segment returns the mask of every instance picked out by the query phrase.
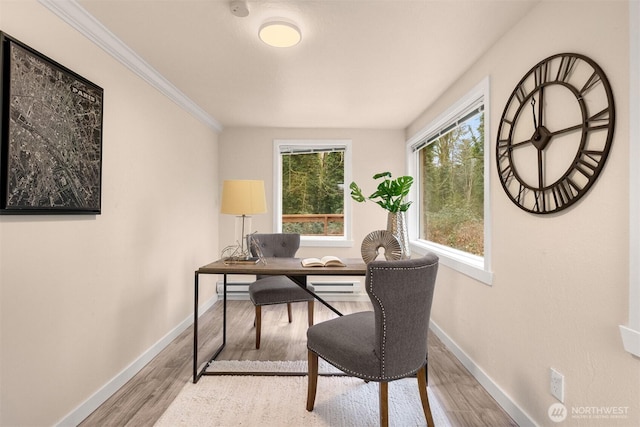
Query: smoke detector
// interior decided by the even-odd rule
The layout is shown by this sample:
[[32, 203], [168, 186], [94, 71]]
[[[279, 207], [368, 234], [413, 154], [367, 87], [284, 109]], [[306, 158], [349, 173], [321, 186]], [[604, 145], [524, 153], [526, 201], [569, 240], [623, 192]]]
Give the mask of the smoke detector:
[[231, 12], [234, 16], [241, 17], [245, 17], [249, 15], [249, 10], [248, 6], [247, 1], [243, 0], [232, 0], [230, 3], [230, 8]]

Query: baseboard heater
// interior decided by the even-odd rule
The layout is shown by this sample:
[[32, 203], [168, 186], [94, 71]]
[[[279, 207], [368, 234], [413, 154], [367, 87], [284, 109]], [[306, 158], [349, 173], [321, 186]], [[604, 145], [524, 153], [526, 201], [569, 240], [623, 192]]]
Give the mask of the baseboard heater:
[[[318, 295], [323, 297], [354, 297], [363, 295], [360, 291], [361, 285], [360, 281], [356, 280], [336, 281], [315, 281], [311, 280], [308, 286]], [[251, 282], [227, 282], [227, 299], [248, 299], [248, 288]], [[221, 281], [217, 281], [217, 295], [222, 296], [224, 283]]]

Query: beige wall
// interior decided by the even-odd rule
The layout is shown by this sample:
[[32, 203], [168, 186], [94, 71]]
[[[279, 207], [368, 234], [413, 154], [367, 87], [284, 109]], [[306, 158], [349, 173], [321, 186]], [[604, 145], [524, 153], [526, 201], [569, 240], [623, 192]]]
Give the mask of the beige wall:
[[567, 51], [585, 54], [600, 64], [610, 80], [615, 97], [617, 118], [614, 142], [608, 161], [597, 183], [580, 202], [562, 213], [546, 216], [537, 216], [523, 212], [511, 202], [501, 188], [494, 164], [495, 142], [491, 143], [491, 189], [493, 286], [489, 287], [444, 267], [440, 270], [432, 315], [434, 321], [489, 378], [539, 425], [557, 425], [548, 418], [547, 409], [556, 401], [549, 391], [549, 368], [553, 367], [565, 375], [565, 405], [568, 409], [584, 407], [628, 407], [628, 417], [621, 419], [568, 419], [560, 425], [600, 426], [623, 426], [640, 425], [640, 361], [624, 351], [617, 326], [628, 321], [628, 228], [629, 78], [628, 3], [620, 1], [595, 2], [542, 2], [491, 49], [452, 87], [408, 128], [407, 137], [411, 136], [487, 76], [491, 78], [490, 128], [494, 140], [505, 103], [521, 77], [539, 61], [553, 54]]
[[[372, 174], [389, 169], [395, 176], [404, 172], [404, 141], [447, 108], [488, 74], [491, 79], [491, 132], [495, 135], [503, 106], [516, 83], [537, 61], [560, 51], [573, 51], [591, 56], [604, 68], [613, 86], [618, 116], [615, 141], [608, 163], [596, 185], [578, 205], [560, 214], [541, 218], [522, 212], [507, 199], [491, 166], [492, 241], [494, 282], [491, 288], [442, 266], [432, 313], [435, 322], [515, 404], [541, 425], [552, 425], [546, 411], [555, 400], [549, 393], [549, 366], [566, 375], [566, 407], [629, 407], [628, 419], [608, 420], [607, 425], [640, 425], [640, 362], [623, 350], [617, 327], [627, 321], [628, 283], [628, 25], [627, 2], [542, 2], [404, 132], [395, 130], [225, 129], [219, 136], [184, 112], [33, 0], [0, 1], [0, 28], [105, 88], [103, 175], [103, 214], [98, 216], [0, 217], [0, 425], [51, 425], [72, 411], [190, 315], [194, 268], [216, 258], [221, 248], [233, 240], [233, 218], [219, 214], [219, 183], [224, 179], [247, 178], [265, 179], [270, 212], [272, 212], [272, 139], [351, 139], [353, 143], [353, 178], [367, 188]], [[385, 227], [385, 212], [371, 204], [354, 204], [354, 247], [329, 250], [339, 256], [358, 256], [360, 243], [369, 231]], [[270, 232], [273, 222], [270, 214], [255, 216], [252, 228]], [[301, 256], [324, 255], [328, 248], [302, 248]], [[580, 425], [602, 425], [602, 420], [581, 420]], [[571, 419], [561, 425], [579, 425]], [[203, 299], [212, 295], [210, 286]]]
[[[2, 1], [0, 5], [0, 29], [96, 83], [104, 89], [104, 113], [102, 214], [95, 216], [0, 216], [0, 358], [0, 425], [52, 425], [75, 409], [192, 314], [193, 270], [217, 255], [217, 135], [117, 62], [35, 1]], [[213, 295], [205, 289], [202, 300]]]
[[[395, 176], [404, 174], [405, 169], [402, 148], [404, 144], [404, 132], [400, 130], [311, 129], [245, 128], [228, 128], [221, 133], [219, 144], [220, 159], [225, 159], [220, 165], [220, 183], [226, 179], [264, 179], [268, 209], [268, 214], [254, 216], [252, 220], [252, 231], [269, 232], [273, 231], [273, 140], [278, 139], [346, 139], [352, 141], [353, 159], [353, 179], [369, 194], [375, 190], [374, 182], [371, 177], [378, 172], [389, 171]], [[369, 202], [363, 204], [353, 203], [353, 217], [358, 219], [353, 224], [353, 246], [349, 248], [302, 247], [297, 255], [303, 257], [332, 254], [337, 256], [360, 257], [360, 245], [363, 239], [370, 231], [386, 228], [386, 213], [379, 206]], [[234, 218], [228, 215], [220, 215], [220, 230], [218, 244], [222, 248], [234, 241]]]

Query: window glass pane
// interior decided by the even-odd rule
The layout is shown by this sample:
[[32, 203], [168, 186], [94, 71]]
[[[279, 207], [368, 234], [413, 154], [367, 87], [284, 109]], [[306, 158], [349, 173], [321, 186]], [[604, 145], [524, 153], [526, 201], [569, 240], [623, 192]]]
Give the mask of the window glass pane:
[[420, 215], [420, 238], [476, 255], [484, 256], [484, 115], [481, 111], [462, 117], [458, 121], [443, 127], [437, 137], [429, 139], [419, 152], [421, 200]]
[[310, 236], [344, 236], [344, 198], [345, 150], [341, 148], [332, 150], [320, 150], [316, 152], [305, 150], [282, 153], [282, 232], [292, 232]]

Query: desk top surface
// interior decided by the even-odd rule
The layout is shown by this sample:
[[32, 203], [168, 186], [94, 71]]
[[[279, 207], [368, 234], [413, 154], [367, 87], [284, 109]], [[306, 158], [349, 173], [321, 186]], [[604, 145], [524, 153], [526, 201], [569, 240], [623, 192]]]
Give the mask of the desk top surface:
[[245, 264], [241, 263], [225, 264], [222, 260], [218, 260], [201, 267], [197, 271], [198, 273], [209, 274], [253, 274], [276, 275], [320, 275], [365, 276], [367, 267], [363, 260], [359, 258], [342, 258], [347, 267], [303, 267], [301, 263], [302, 258], [265, 258], [266, 264], [259, 262], [255, 264]]

